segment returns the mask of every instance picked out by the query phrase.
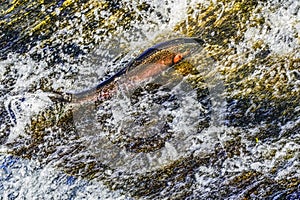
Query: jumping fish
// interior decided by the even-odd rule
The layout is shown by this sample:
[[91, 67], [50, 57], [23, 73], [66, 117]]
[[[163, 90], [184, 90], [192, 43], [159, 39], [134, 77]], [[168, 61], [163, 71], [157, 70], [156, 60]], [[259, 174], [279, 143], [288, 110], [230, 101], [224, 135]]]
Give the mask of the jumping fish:
[[193, 48], [198, 48], [205, 43], [202, 39], [198, 38], [179, 38], [160, 43], [148, 49], [142, 53], [136, 58], [130, 62], [125, 67], [109, 78], [96, 86], [88, 90], [77, 93], [71, 94], [71, 102], [75, 104], [107, 99], [111, 97], [118, 89], [121, 85], [125, 85], [125, 87], [135, 86], [156, 76], [167, 69], [180, 62], [187, 57], [193, 52]]

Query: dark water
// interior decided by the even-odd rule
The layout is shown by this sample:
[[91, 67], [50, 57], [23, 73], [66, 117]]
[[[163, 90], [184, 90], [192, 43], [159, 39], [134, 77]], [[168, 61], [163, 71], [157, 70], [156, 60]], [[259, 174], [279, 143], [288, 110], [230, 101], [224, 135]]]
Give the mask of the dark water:
[[[45, 1], [41, 2], [19, 1], [5, 2], [0, 4], [0, 123], [1, 154], [0, 159], [0, 194], [3, 199], [223, 199], [300, 199], [299, 165], [300, 101], [300, 4], [296, 1], [200, 1], [133, 1]], [[199, 37], [205, 41], [203, 48], [175, 67], [132, 91], [121, 90], [112, 98], [107, 101], [73, 107], [59, 100], [56, 95], [65, 92], [76, 92], [91, 88], [120, 70], [143, 51], [155, 44], [178, 37]]]

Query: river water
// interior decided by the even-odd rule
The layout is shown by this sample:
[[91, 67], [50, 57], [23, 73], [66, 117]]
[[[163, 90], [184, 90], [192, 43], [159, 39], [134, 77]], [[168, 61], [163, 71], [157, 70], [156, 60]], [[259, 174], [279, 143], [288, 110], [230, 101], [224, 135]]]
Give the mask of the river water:
[[[43, 1], [36, 2], [15, 0], [1, 3], [0, 27], [0, 142], [0, 199], [245, 199], [300, 199], [300, 104], [300, 3], [296, 1], [244, 1], [168, 0], [162, 1], [130, 0], [121, 1], [65, 0], [55, 2]], [[60, 94], [67, 92], [77, 92], [93, 87], [117, 72], [146, 49], [158, 43], [180, 37], [198, 37], [206, 42], [177, 66], [131, 92], [119, 90], [112, 99], [94, 104], [86, 104], [73, 107], [62, 101]]]

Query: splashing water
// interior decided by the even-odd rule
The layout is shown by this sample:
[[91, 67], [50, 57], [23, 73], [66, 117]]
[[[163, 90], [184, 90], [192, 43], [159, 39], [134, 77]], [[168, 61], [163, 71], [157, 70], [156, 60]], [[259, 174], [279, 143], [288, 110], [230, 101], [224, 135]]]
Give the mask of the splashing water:
[[[280, 199], [300, 199], [299, 181], [300, 85], [299, 3], [295, 1], [272, 1], [268, 2], [252, 1], [137, 1], [133, 0], [119, 1], [92, 1], [29, 2], [5, 2], [0, 5], [0, 82], [0, 125], [1, 154], [0, 159], [0, 194], [3, 199], [83, 199], [183, 199], [187, 198], [204, 199], [253, 199], [257, 198]], [[55, 99], [58, 94], [79, 92], [92, 87], [107, 79], [122, 69], [142, 52], [154, 45], [177, 37], [197, 37], [205, 40], [205, 45], [175, 66], [133, 88], [120, 87], [109, 100], [85, 104], [75, 108]]]

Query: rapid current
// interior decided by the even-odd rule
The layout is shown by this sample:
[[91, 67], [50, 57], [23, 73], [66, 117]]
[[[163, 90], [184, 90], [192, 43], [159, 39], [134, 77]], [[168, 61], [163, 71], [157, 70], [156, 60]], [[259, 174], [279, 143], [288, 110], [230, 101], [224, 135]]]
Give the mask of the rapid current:
[[[250, 0], [125, 0], [121, 1], [97, 0], [23, 1], [1, 1], [0, 13], [0, 199], [211, 199], [300, 199], [300, 2], [292, 0], [272, 0], [266, 1]], [[97, 85], [118, 73], [123, 76], [100, 94]], [[152, 46], [160, 48], [151, 59], [152, 65], [147, 65], [144, 57]], [[178, 38], [187, 38], [184, 42], [166, 49], [165, 41], [173, 41]], [[135, 67], [124, 70], [137, 60]], [[158, 59], [157, 54], [163, 55], [165, 60]], [[166, 55], [172, 56], [168, 64]]]

